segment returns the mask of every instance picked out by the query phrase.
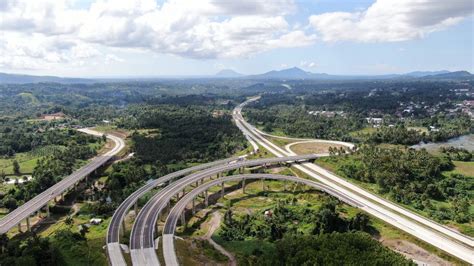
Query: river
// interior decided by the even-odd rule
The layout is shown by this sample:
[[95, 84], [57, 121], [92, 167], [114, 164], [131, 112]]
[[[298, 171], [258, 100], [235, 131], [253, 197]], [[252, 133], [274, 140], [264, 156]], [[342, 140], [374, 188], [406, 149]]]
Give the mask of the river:
[[458, 148], [463, 148], [470, 151], [474, 151], [474, 134], [468, 134], [470, 135], [465, 135], [458, 137], [447, 140], [449, 141], [444, 142], [432, 143], [434, 142], [427, 143], [423, 143], [411, 146], [411, 148], [419, 149], [424, 148], [430, 151], [435, 151], [439, 149], [441, 147], [448, 147], [452, 146]]

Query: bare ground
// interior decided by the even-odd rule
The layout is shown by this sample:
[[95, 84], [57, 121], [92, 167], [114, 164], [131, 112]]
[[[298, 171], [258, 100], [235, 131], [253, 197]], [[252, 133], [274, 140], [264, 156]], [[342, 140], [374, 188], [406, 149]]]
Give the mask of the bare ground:
[[318, 154], [323, 153], [328, 153], [329, 151], [329, 147], [334, 147], [339, 148], [344, 146], [336, 144], [328, 143], [313, 142], [310, 142], [306, 143], [301, 143], [293, 145], [292, 145], [290, 149], [294, 152], [298, 154], [305, 154], [314, 153]]
[[407, 241], [398, 239], [382, 239], [381, 242], [384, 245], [408, 258], [413, 260], [417, 263], [423, 265], [452, 265], [452, 264], [433, 254], [418, 246], [417, 245]]
[[229, 262], [228, 265], [232, 266], [236, 266], [237, 264], [235, 257], [221, 246], [215, 242], [212, 238], [213, 233], [215, 232], [220, 225], [222, 217], [223, 216], [217, 211], [212, 213], [212, 217], [207, 224], [208, 230], [204, 236], [202, 238], [208, 241], [213, 247], [224, 255], [229, 258]]

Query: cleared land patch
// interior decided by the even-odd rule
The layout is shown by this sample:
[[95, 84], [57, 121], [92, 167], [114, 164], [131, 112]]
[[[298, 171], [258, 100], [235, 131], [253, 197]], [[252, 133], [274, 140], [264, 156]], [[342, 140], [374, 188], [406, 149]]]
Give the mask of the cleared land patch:
[[303, 154], [318, 153], [316, 154], [323, 153], [328, 153], [330, 147], [337, 147], [335, 148], [345, 147], [345, 146], [338, 144], [323, 142], [305, 142], [307, 143], [302, 143], [294, 144], [287, 147], [297, 154]]

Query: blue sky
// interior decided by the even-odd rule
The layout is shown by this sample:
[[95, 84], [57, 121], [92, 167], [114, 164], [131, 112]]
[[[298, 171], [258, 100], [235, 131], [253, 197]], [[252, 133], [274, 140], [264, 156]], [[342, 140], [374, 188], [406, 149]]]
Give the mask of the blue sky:
[[474, 56], [473, 39], [474, 35], [473, 2], [469, 0], [400, 0], [395, 2], [390, 0], [362, 1], [306, 0], [302, 1], [284, 0], [265, 1], [261, 0], [222, 1], [218, 0], [80, 0], [7, 0], [0, 5], [0, 34], [5, 41], [0, 46], [0, 68], [2, 72], [86, 77], [103, 76], [127, 76], [209, 75], [223, 69], [232, 69], [245, 74], [252, 74], [296, 66], [312, 72], [336, 74], [376, 74], [401, 73], [419, 70], [463, 70], [474, 71]]

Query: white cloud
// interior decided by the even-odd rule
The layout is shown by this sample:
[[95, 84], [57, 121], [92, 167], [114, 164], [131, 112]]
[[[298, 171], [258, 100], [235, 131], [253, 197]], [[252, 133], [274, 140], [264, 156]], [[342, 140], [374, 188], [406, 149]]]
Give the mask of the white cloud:
[[34, 1], [22, 0], [1, 0], [5, 2], [0, 5], [0, 30], [17, 31], [35, 33], [43, 33], [47, 35], [55, 35], [71, 33], [75, 32], [79, 28], [81, 20], [85, 15], [85, 11], [69, 9], [70, 0], [38, 0]]
[[301, 67], [306, 68], [313, 68], [317, 67], [317, 64], [315, 62], [305, 61], [301, 61], [300, 64]]
[[156, 0], [96, 0], [86, 9], [73, 9], [73, 0], [2, 0], [0, 4], [0, 33], [7, 42], [0, 54], [3, 66], [14, 59], [25, 63], [29, 57], [34, 58], [32, 64], [21, 64], [30, 67], [41, 66], [41, 59], [45, 64], [58, 63], [67, 63], [75, 60], [84, 62], [85, 58], [102, 57], [102, 61], [110, 63], [117, 60], [106, 53], [102, 54], [94, 47], [132, 49], [136, 49], [193, 58], [211, 58], [246, 57], [275, 48], [288, 47], [298, 47], [313, 44], [315, 35], [308, 34], [289, 25], [284, 17], [296, 11], [294, 0], [277, 0], [269, 2], [250, 0], [231, 1], [225, 0], [168, 0], [158, 6]]
[[118, 55], [111, 54], [107, 54], [106, 57], [105, 62], [106, 60], [106, 64], [109, 64], [115, 62], [122, 62], [126, 61], [122, 58], [117, 56]]
[[73, 64], [80, 60], [94, 58], [102, 55], [96, 48], [89, 44], [57, 36], [47, 37], [41, 34], [31, 34], [27, 36], [23, 34], [15, 32], [3, 32], [1, 37], [5, 39], [0, 44], [0, 66], [5, 68], [24, 69], [49, 69], [60, 64]]
[[278, 47], [295, 47], [311, 44], [314, 39], [313, 35], [307, 35], [302, 31], [291, 31], [284, 15], [294, 9], [293, 1], [283, 0], [266, 3], [247, 0], [236, 2], [224, 0], [220, 1], [204, 0], [169, 0], [159, 7], [149, 3], [145, 8], [131, 0], [127, 0], [122, 6], [115, 6], [115, 2], [103, 1], [93, 4], [88, 15], [87, 21], [81, 29], [80, 36], [87, 41], [118, 47], [131, 47], [147, 49], [161, 53], [174, 54], [194, 58], [214, 58], [247, 56]]
[[310, 24], [321, 36], [324, 41], [388, 42], [409, 40], [423, 37], [432, 32], [442, 30], [457, 23], [464, 18], [474, 13], [474, 5], [472, 0], [454, 0], [450, 1], [430, 0], [378, 0], [364, 11], [350, 13], [348, 12], [333, 12], [314, 15], [309, 18]]

